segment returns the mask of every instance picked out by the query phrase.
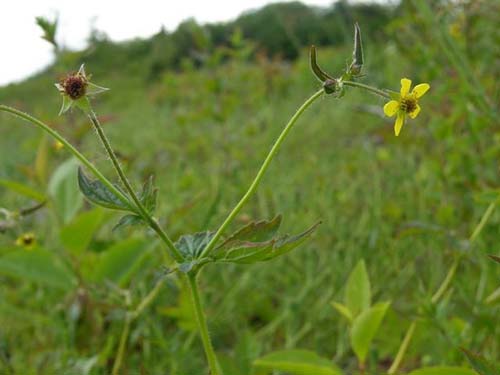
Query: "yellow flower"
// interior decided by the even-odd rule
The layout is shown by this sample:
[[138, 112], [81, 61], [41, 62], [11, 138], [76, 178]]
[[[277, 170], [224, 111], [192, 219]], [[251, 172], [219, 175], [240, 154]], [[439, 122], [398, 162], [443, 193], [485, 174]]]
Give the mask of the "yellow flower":
[[404, 77], [401, 81], [401, 88], [399, 98], [396, 100], [392, 100], [385, 104], [384, 109], [385, 115], [391, 117], [397, 114], [394, 128], [396, 137], [398, 136], [404, 123], [406, 114], [408, 114], [412, 119], [418, 116], [421, 109], [418, 103], [418, 99], [422, 97], [429, 89], [430, 85], [426, 83], [422, 83], [415, 86], [410, 93], [411, 80]]
[[36, 239], [34, 233], [30, 232], [23, 234], [17, 238], [15, 244], [18, 246], [25, 247], [23, 248], [29, 249], [33, 248], [36, 242]]

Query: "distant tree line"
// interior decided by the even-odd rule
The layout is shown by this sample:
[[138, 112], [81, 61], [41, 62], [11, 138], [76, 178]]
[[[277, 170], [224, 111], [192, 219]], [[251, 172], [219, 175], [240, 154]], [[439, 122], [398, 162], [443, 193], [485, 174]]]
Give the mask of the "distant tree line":
[[174, 32], [168, 32], [163, 29], [149, 39], [141, 39], [120, 43], [111, 42], [104, 34], [94, 30], [89, 37], [89, 47], [84, 53], [86, 62], [90, 63], [94, 60], [99, 62], [99, 67], [104, 70], [120, 70], [126, 60], [130, 64], [135, 64], [143, 70], [146, 61], [149, 68], [148, 75], [153, 77], [165, 70], [179, 68], [187, 62], [196, 66], [202, 65], [218, 50], [237, 47], [246, 43], [252, 45], [252, 52], [247, 54], [249, 58], [258, 54], [290, 60], [297, 58], [302, 48], [311, 44], [336, 46], [351, 42], [353, 22], [358, 21], [362, 27], [364, 40], [382, 40], [384, 36], [384, 27], [390, 20], [394, 10], [390, 6], [372, 3], [364, 3], [352, 4], [342, 0], [334, 3], [329, 7], [310, 7], [300, 2], [280, 3], [271, 4], [257, 10], [245, 12], [232, 22], [200, 25], [193, 18], [182, 22]]

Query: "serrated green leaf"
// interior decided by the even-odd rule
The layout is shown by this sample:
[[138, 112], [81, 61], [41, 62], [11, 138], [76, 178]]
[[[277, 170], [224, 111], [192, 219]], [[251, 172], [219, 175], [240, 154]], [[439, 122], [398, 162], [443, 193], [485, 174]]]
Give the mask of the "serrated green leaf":
[[250, 242], [257, 242], [257, 243], [269, 241], [275, 236], [282, 222], [282, 215], [278, 215], [269, 221], [265, 220], [256, 222], [252, 222], [241, 228], [227, 238], [218, 248], [232, 248], [235, 243]]
[[215, 233], [208, 231], [191, 234], [187, 234], [180, 237], [175, 244], [176, 247], [187, 260], [195, 259], [204, 249], [213, 237]]
[[93, 277], [95, 281], [101, 282], [105, 280], [111, 281], [121, 286], [125, 285], [133, 274], [138, 268], [152, 247], [151, 241], [138, 238], [125, 240], [114, 245], [100, 254], [97, 264], [95, 268]]
[[462, 348], [462, 350], [471, 366], [481, 375], [496, 375], [500, 374], [500, 367], [490, 362], [483, 357], [479, 354], [474, 353], [466, 349]]
[[60, 236], [62, 242], [66, 249], [78, 254], [85, 250], [88, 246], [95, 232], [99, 227], [103, 218], [103, 211], [98, 208], [82, 213], [76, 217], [68, 224], [61, 229]]
[[426, 367], [428, 368], [423, 368], [415, 370], [406, 375], [477, 375], [477, 373], [471, 369], [460, 367]]
[[273, 250], [274, 244], [275, 246], [275, 241], [271, 240], [263, 243], [244, 242], [238, 243], [234, 242], [233, 245], [234, 247], [230, 249], [225, 252], [221, 252], [218, 257], [216, 255], [216, 260], [221, 262], [225, 262], [245, 264], [253, 263], [265, 260]]
[[132, 211], [131, 206], [124, 203], [99, 180], [91, 180], [86, 176], [81, 167], [78, 170], [78, 185], [82, 193], [88, 200], [97, 205], [111, 209], [130, 211]]
[[318, 222], [305, 231], [299, 234], [294, 236], [290, 236], [286, 235], [278, 239], [274, 245], [273, 250], [265, 260], [269, 260], [285, 254], [291, 251], [302, 244], [304, 242], [311, 236], [321, 222]]
[[[215, 254], [215, 260], [221, 262], [227, 262], [244, 264], [253, 263], [260, 261], [267, 261], [287, 253], [297, 247], [310, 237], [319, 223], [317, 223], [309, 229], [295, 236], [290, 236], [286, 235], [279, 238], [263, 242], [253, 242], [232, 240], [218, 250]], [[280, 224], [276, 222], [272, 223], [273, 229], [259, 232], [261, 234], [266, 233], [265, 237], [259, 235], [253, 238], [267, 238], [278, 229], [273, 227]], [[270, 225], [267, 229], [271, 228]], [[246, 233], [252, 233], [250, 231]]]
[[79, 192], [76, 180], [77, 174], [78, 160], [75, 158], [70, 158], [60, 165], [51, 176], [48, 186], [48, 191], [51, 198], [58, 213], [61, 217], [64, 223], [68, 223], [74, 216], [82, 206], [83, 202], [82, 198]]
[[132, 226], [142, 224], [144, 223], [143, 219], [140, 216], [133, 214], [122, 216], [118, 223], [114, 226], [112, 230], [114, 231], [121, 227]]
[[340, 303], [334, 301], [330, 303], [332, 304], [332, 306], [343, 316], [350, 322], [348, 323], [352, 323], [353, 319], [353, 316], [350, 310], [344, 305]]
[[345, 297], [345, 304], [355, 318], [357, 316], [363, 311], [369, 308], [371, 301], [371, 292], [370, 283], [364, 260], [360, 260], [350, 274], [346, 284]]
[[0, 273], [6, 275], [12, 276], [22, 280], [26, 280], [67, 291], [77, 286], [76, 278], [68, 268], [60, 260], [55, 254], [46, 250], [39, 248], [30, 251], [24, 250], [16, 250], [8, 253], [0, 258]]
[[377, 332], [389, 306], [391, 304], [387, 302], [385, 303], [380, 303], [364, 311], [354, 319], [351, 330], [351, 345], [358, 359], [362, 363], [364, 363], [368, 353], [370, 345]]
[[275, 370], [281, 371], [285, 371], [290, 374], [303, 375], [342, 375], [341, 371], [327, 359], [321, 357], [310, 351], [293, 349], [295, 350], [287, 350], [277, 351], [266, 355], [254, 361], [253, 365], [258, 374], [268, 374]]

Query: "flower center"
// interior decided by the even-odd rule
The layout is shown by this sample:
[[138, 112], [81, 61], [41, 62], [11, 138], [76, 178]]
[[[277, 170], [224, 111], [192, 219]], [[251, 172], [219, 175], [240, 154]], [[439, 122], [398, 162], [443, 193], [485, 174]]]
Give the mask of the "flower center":
[[406, 98], [402, 100], [400, 104], [400, 107], [404, 112], [408, 113], [412, 113], [417, 107], [417, 101], [413, 98]]
[[86, 90], [87, 82], [85, 78], [79, 75], [71, 75], [66, 78], [62, 83], [65, 92], [71, 99], [75, 100], [80, 98], [85, 95]]
[[22, 239], [22, 241], [25, 246], [29, 246], [29, 245], [33, 244], [34, 240], [34, 237], [31, 235], [24, 235]]

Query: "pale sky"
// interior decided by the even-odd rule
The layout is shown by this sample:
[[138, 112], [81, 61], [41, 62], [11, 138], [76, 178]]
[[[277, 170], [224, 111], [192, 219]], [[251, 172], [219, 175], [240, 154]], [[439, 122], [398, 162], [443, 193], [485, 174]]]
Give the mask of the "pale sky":
[[[59, 15], [58, 38], [59, 43], [70, 48], [83, 48], [92, 25], [97, 29], [106, 33], [112, 40], [120, 41], [138, 37], [147, 37], [159, 31], [162, 25], [169, 31], [174, 30], [179, 23], [191, 16], [201, 23], [221, 21], [227, 21], [237, 17], [242, 11], [258, 8], [267, 3], [276, 1], [262, 0], [162, 0], [120, 0], [1, 0], [0, 23], [0, 86], [21, 80], [47, 66], [52, 60], [52, 47], [40, 37], [41, 31], [35, 23], [35, 17], [44, 16], [51, 19], [57, 14]], [[330, 5], [333, 0], [302, 0], [309, 5]]]

